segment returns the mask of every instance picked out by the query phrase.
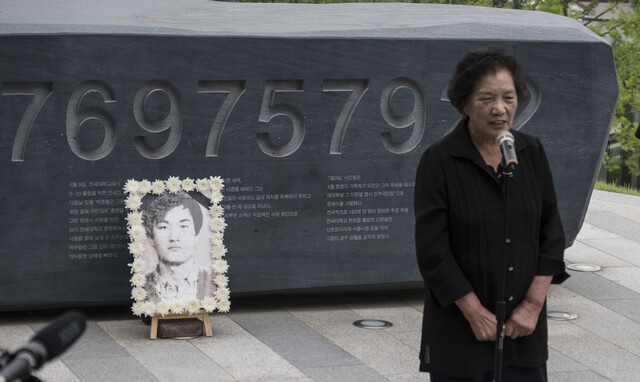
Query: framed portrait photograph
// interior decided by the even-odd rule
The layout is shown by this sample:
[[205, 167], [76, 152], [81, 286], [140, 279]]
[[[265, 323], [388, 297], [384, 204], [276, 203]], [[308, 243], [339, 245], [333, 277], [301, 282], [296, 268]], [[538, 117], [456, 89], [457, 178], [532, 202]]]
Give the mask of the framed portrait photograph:
[[230, 306], [227, 271], [229, 266], [225, 258], [227, 251], [223, 241], [226, 225], [223, 209], [220, 204], [223, 199], [224, 182], [219, 176], [194, 180], [189, 178], [181, 179], [173, 176], [165, 180], [128, 180], [123, 188], [126, 196], [125, 205], [127, 211], [127, 229], [130, 240], [129, 251], [134, 256], [131, 264], [132, 310], [135, 316], [148, 316], [174, 314], [196, 314], [203, 310], [210, 313], [214, 311], [229, 312]]

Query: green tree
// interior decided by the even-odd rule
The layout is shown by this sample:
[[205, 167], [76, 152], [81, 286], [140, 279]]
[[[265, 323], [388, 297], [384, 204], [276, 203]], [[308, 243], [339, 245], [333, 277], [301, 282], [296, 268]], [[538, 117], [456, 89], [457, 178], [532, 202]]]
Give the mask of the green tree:
[[[617, 15], [608, 19], [597, 21], [604, 15], [595, 15], [594, 22], [584, 23], [596, 33], [610, 41], [612, 45], [616, 64], [620, 92], [615, 114], [612, 123], [613, 138], [620, 144], [621, 154], [618, 158], [605, 154], [604, 164], [608, 171], [612, 172], [621, 171], [621, 183], [628, 182], [627, 175], [640, 175], [640, 140], [634, 135], [638, 128], [638, 123], [632, 115], [640, 111], [640, 25], [639, 0], [633, 0], [625, 3], [610, 3], [613, 12], [617, 11]], [[622, 10], [623, 5], [627, 5], [631, 10]]]

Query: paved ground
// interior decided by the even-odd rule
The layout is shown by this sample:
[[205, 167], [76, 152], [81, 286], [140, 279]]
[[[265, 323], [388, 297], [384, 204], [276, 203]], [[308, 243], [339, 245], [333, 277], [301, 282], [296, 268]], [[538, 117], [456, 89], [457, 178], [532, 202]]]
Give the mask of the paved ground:
[[[232, 314], [211, 316], [213, 338], [148, 340], [149, 328], [123, 310], [93, 312], [84, 336], [66, 353], [40, 370], [37, 376], [46, 381], [273, 381], [305, 382], [310, 381], [393, 381], [397, 382], [428, 381], [428, 376], [417, 372], [422, 302], [421, 294], [417, 291], [345, 296], [326, 296], [302, 299], [283, 299], [266, 303], [246, 300], [234, 304]], [[573, 277], [561, 286], [552, 286], [549, 295], [549, 309], [578, 315], [577, 319], [570, 321], [550, 321], [550, 354], [549, 369], [551, 381], [640, 381], [640, 198], [595, 191], [582, 229], [575, 244], [566, 251], [567, 263], [584, 263], [602, 266], [602, 271], [592, 273], [571, 271]], [[15, 350], [53, 317], [6, 315], [0, 321], [0, 347]], [[363, 318], [376, 318], [393, 322], [393, 328], [376, 330], [356, 328], [352, 323]]]

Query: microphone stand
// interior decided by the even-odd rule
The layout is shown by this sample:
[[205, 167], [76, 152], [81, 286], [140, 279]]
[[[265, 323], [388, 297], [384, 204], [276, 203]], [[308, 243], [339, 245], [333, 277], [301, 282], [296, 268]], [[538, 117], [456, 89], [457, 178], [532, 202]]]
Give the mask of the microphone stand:
[[508, 226], [508, 201], [509, 179], [513, 177], [516, 166], [512, 163], [507, 165], [503, 159], [502, 174], [504, 210], [504, 227], [505, 241], [503, 245], [503, 253], [500, 262], [500, 275], [498, 295], [498, 299], [496, 304], [497, 334], [495, 348], [494, 382], [502, 382], [503, 357], [504, 335], [505, 313], [506, 315], [505, 306], [506, 276], [506, 261], [508, 253], [508, 249], [510, 241], [507, 234]]

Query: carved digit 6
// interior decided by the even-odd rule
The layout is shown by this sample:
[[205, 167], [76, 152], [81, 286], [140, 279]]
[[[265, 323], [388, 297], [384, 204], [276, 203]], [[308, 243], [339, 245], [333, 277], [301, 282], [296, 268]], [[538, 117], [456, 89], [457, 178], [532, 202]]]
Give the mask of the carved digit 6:
[[[391, 81], [382, 91], [380, 102], [380, 109], [383, 117], [390, 126], [397, 128], [404, 128], [413, 124], [413, 130], [409, 138], [404, 142], [399, 143], [394, 140], [389, 132], [382, 133], [382, 141], [385, 148], [389, 151], [396, 154], [402, 154], [407, 153], [414, 149], [419, 144], [424, 132], [426, 119], [426, 99], [422, 89], [418, 83], [411, 79], [406, 77], [398, 77]], [[414, 97], [414, 107], [412, 111], [409, 115], [402, 117], [395, 114], [392, 109], [391, 104], [394, 95], [400, 88], [406, 88], [411, 91]]]
[[303, 80], [267, 80], [265, 87], [262, 105], [259, 117], [259, 122], [268, 122], [276, 116], [281, 115], [290, 119], [293, 126], [293, 130], [291, 138], [286, 144], [279, 146], [274, 145], [269, 137], [269, 133], [258, 133], [257, 138], [260, 149], [266, 154], [273, 157], [284, 157], [292, 154], [299, 148], [303, 141], [305, 134], [305, 130], [304, 119], [299, 109], [289, 104], [273, 104], [276, 92], [302, 92]]
[[[134, 116], [139, 126], [146, 131], [153, 133], [158, 133], [170, 129], [170, 132], [166, 142], [162, 145], [158, 147], [152, 147], [144, 136], [139, 136], [135, 137], [136, 150], [143, 156], [149, 159], [161, 159], [171, 154], [178, 145], [181, 138], [182, 130], [182, 117], [183, 113], [182, 102], [179, 90], [173, 85], [167, 81], [155, 80], [150, 80], [141, 86], [138, 90], [134, 98], [133, 108]], [[153, 120], [148, 116], [145, 108], [145, 104], [150, 95], [157, 91], [165, 93], [168, 97], [170, 102], [170, 110], [167, 116], [161, 120]]]
[[[105, 103], [115, 102], [114, 92], [110, 86], [103, 82], [97, 81], [86, 81], [78, 86], [71, 94], [68, 105], [66, 115], [66, 130], [68, 143], [72, 151], [79, 157], [86, 160], [98, 160], [107, 156], [115, 146], [117, 134], [116, 130], [116, 126], [110, 114], [104, 109], [97, 107], [89, 107], [80, 111], [80, 106], [84, 97], [91, 92], [98, 92], [103, 98]], [[99, 121], [102, 125], [104, 129], [104, 137], [102, 143], [96, 148], [85, 148], [80, 141], [79, 137], [81, 126], [86, 122], [93, 119]]]

